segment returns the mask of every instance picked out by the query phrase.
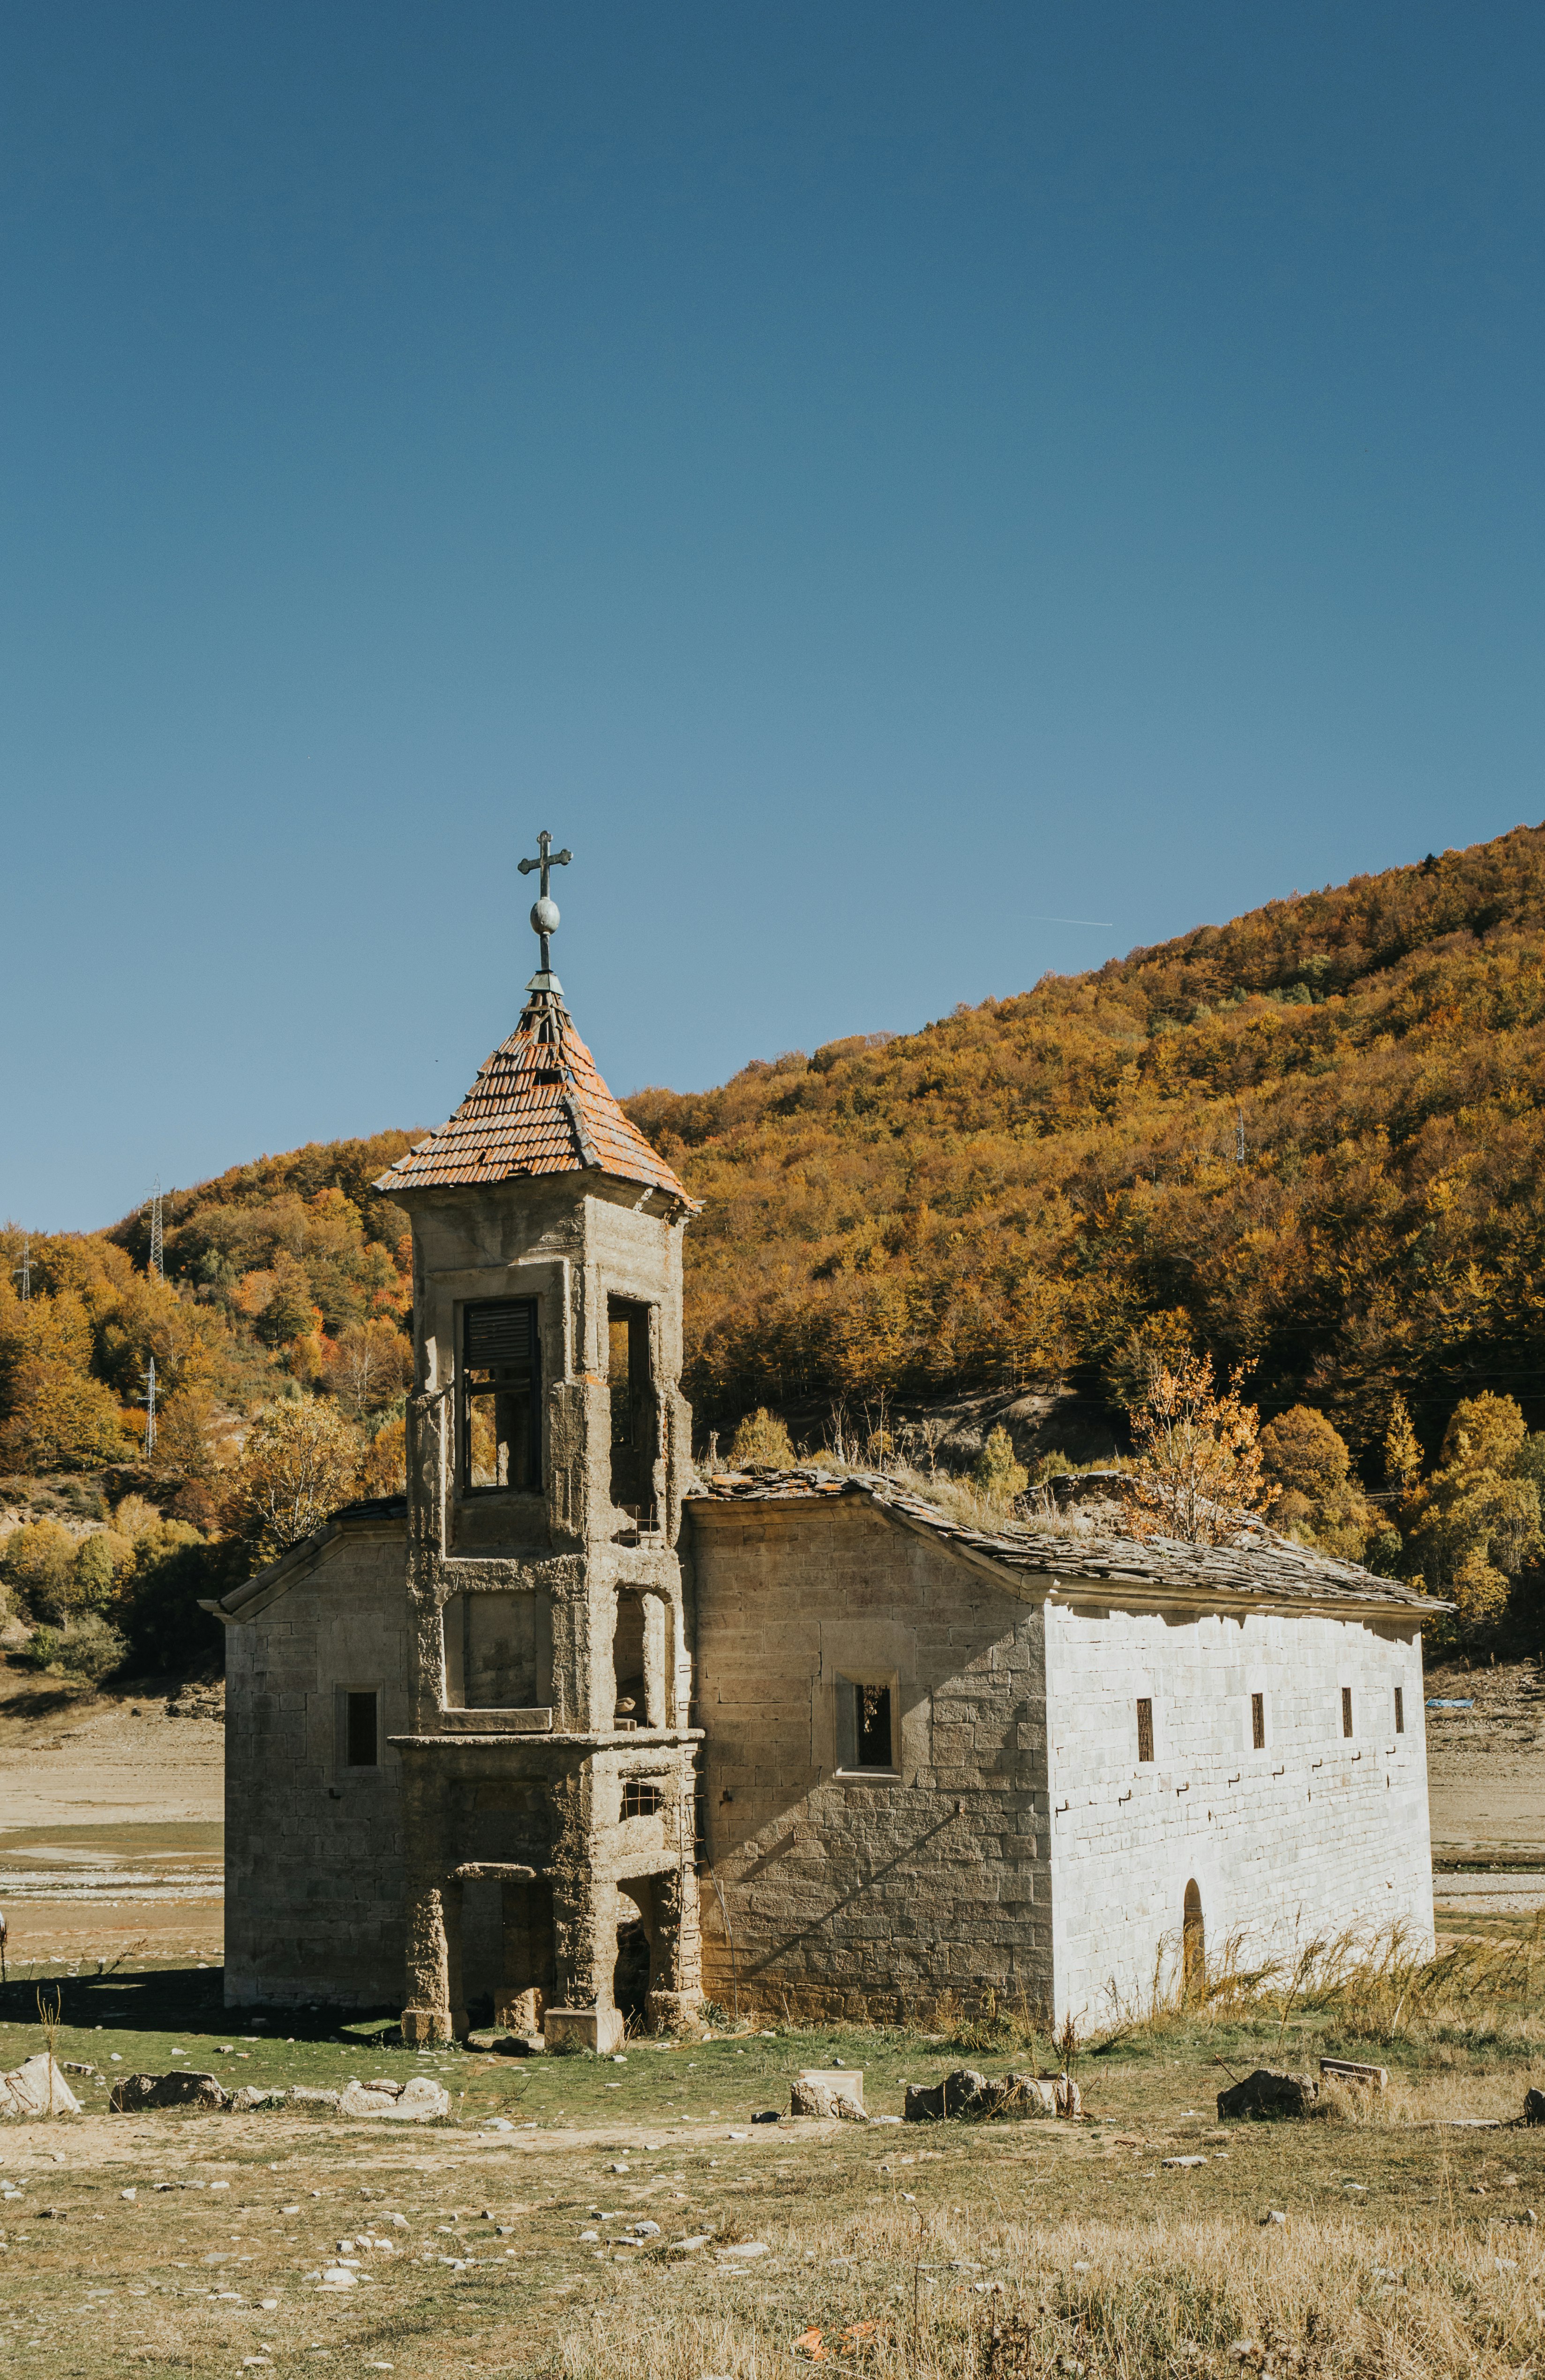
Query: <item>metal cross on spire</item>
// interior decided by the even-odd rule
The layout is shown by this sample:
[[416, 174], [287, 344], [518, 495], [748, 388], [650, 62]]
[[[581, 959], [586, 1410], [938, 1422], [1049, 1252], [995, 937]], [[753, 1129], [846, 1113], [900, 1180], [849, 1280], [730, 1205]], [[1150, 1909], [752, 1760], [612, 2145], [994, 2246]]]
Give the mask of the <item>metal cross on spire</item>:
[[541, 940], [541, 972], [545, 976], [550, 972], [550, 937], [557, 929], [560, 922], [560, 911], [549, 893], [550, 871], [553, 867], [569, 864], [573, 854], [566, 848], [555, 853], [551, 851], [552, 838], [550, 831], [542, 830], [538, 836], [540, 858], [521, 858], [517, 866], [522, 876], [540, 869], [540, 894], [530, 912], [530, 925]]

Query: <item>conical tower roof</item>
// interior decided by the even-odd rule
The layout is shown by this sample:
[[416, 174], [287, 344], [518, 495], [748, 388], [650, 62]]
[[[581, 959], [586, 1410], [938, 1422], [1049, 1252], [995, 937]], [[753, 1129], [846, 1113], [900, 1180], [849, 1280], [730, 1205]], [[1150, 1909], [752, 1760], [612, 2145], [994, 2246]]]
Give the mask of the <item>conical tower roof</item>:
[[452, 1185], [481, 1186], [525, 1177], [595, 1172], [661, 1191], [695, 1213], [698, 1204], [623, 1111], [572, 1025], [557, 978], [544, 969], [533, 978], [517, 1026], [483, 1064], [471, 1089], [450, 1120], [398, 1160], [373, 1186], [388, 1195], [403, 1190]]

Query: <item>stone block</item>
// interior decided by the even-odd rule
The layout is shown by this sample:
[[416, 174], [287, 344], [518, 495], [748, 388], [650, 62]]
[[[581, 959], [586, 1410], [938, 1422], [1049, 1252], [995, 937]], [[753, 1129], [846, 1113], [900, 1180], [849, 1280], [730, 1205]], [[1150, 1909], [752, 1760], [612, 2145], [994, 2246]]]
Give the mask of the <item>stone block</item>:
[[31, 2057], [0, 2079], [0, 2116], [28, 2118], [80, 2113], [80, 2107], [56, 2062], [45, 2052]]
[[626, 2034], [625, 2019], [616, 2009], [581, 2009], [548, 2007], [543, 2013], [543, 2034], [548, 2051], [562, 2047], [577, 2047], [609, 2056], [620, 2048]]
[[450, 2092], [430, 2076], [414, 2076], [402, 2085], [384, 2081], [362, 2084], [352, 2082], [339, 2098], [338, 2113], [350, 2118], [375, 2118], [403, 2121], [432, 2121], [444, 2119], [451, 2112]]
[[864, 2120], [863, 2071], [845, 2069], [805, 2070], [795, 2079], [791, 2090], [791, 2114], [827, 2119]]

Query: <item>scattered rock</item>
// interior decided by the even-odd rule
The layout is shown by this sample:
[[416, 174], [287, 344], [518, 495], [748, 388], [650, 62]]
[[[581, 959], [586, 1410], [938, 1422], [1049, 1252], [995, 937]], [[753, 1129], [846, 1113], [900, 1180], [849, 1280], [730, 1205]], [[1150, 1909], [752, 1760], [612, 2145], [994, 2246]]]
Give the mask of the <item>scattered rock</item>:
[[1285, 2211], [1268, 2209], [1259, 2219], [1261, 2228], [1274, 2227], [1286, 2228], [1287, 2216]]
[[1203, 2155], [1188, 2155], [1164, 2158], [1160, 2161], [1163, 2169], [1182, 2169], [1204, 2168], [1210, 2160]]
[[306, 2086], [292, 2086], [284, 2093], [284, 2105], [304, 2111], [337, 2113], [340, 2103], [340, 2094]]
[[972, 2120], [1051, 2116], [1077, 2117], [1081, 2112], [1081, 2096], [1077, 2084], [1064, 2075], [1040, 2077], [1017, 2071], [992, 2082], [973, 2069], [955, 2070], [936, 2085], [908, 2084], [904, 2104], [904, 2120], [914, 2121], [958, 2118]]
[[20, 2118], [80, 2113], [80, 2105], [65, 2080], [63, 2070], [46, 2051], [24, 2060], [18, 2067], [0, 2078], [0, 2116]]
[[806, 2070], [796, 2078], [791, 2089], [791, 2111], [792, 2115], [829, 2119], [834, 2118], [863, 2121], [864, 2118], [862, 2070]]
[[452, 2103], [448, 2090], [427, 2075], [416, 2075], [404, 2084], [374, 2082], [366, 2084], [352, 2082], [336, 2101], [339, 2114], [352, 2118], [383, 2118], [400, 2120], [429, 2121], [447, 2117]]
[[222, 2110], [230, 2105], [228, 2095], [214, 2074], [191, 2070], [176, 2070], [160, 2075], [128, 2074], [115, 2082], [108, 2102], [110, 2112], [120, 2113], [188, 2107], [205, 2111]]
[[717, 2252], [723, 2258], [751, 2259], [759, 2258], [770, 2252], [768, 2244], [760, 2241], [736, 2242], [721, 2247]]
[[1308, 2117], [1319, 2096], [1319, 2083], [1309, 2074], [1258, 2069], [1244, 2080], [1217, 2095], [1217, 2111], [1220, 2121], [1228, 2119], [1268, 2119]]
[[249, 2085], [238, 2088], [230, 2098], [229, 2105], [232, 2112], [250, 2112], [262, 2107], [282, 2103], [286, 2095], [283, 2087], [267, 2088]]

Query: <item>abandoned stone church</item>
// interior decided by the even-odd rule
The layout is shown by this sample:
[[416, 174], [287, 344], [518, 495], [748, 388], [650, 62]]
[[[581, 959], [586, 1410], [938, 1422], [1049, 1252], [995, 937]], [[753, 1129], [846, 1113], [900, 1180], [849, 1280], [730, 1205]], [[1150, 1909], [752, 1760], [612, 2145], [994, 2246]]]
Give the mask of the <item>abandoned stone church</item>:
[[1432, 1936], [1419, 1596], [1252, 1527], [1227, 1546], [963, 1528], [889, 1478], [820, 1471], [695, 1476], [682, 1369], [682, 1242], [694, 1202], [606, 1090], [552, 973], [544, 835], [540, 962], [518, 1020], [448, 1123], [404, 1157], [380, 1184], [412, 1219], [415, 1359], [406, 1498], [348, 1508], [216, 1608], [227, 1629], [227, 2002], [401, 2007], [408, 2040], [448, 2039], [480, 2018], [610, 2049], [627, 2021], [690, 2028], [705, 1997], [746, 2011], [906, 2020], [993, 1995], [1091, 2026], [1239, 1937], [1252, 1955], [1345, 1928]]

